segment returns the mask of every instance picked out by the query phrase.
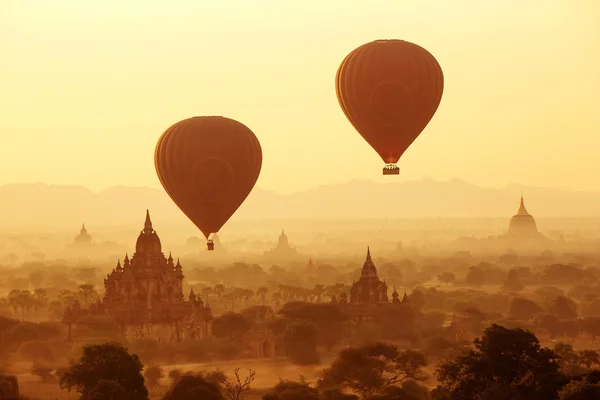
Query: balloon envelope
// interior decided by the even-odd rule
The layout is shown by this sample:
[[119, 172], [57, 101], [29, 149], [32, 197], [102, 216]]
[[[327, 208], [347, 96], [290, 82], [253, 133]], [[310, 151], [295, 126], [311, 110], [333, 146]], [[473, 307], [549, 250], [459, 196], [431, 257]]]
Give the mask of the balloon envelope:
[[343, 60], [336, 74], [336, 92], [341, 108], [353, 126], [374, 149], [386, 164], [396, 164], [405, 151], [425, 128], [437, 110], [443, 94], [444, 80], [442, 69], [434, 57], [425, 49], [415, 44], [401, 40], [378, 40], [363, 45], [354, 50]]
[[208, 239], [210, 234], [218, 232], [244, 201], [256, 183], [262, 166], [262, 151], [259, 141], [251, 130], [240, 122], [224, 117], [208, 116], [185, 119], [169, 127], [158, 140], [155, 151], [155, 167], [162, 186], [174, 202]]

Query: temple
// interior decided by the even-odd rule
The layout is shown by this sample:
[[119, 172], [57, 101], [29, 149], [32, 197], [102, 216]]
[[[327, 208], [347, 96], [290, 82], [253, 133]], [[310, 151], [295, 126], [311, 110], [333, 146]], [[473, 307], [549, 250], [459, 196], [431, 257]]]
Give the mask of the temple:
[[523, 195], [521, 195], [520, 204], [519, 208], [516, 214], [511, 218], [509, 223], [508, 234], [521, 237], [526, 236], [536, 236], [540, 235], [535, 220], [532, 215], [530, 215], [525, 207], [524, 202]]
[[379, 279], [376, 268], [371, 258], [370, 249], [368, 247], [367, 252], [366, 259], [363, 265], [360, 279], [352, 284], [350, 291], [350, 304], [367, 304], [371, 305], [389, 302], [387, 293], [388, 288], [385, 282]]
[[288, 238], [283, 229], [282, 230], [280, 236], [279, 235], [277, 246], [263, 254], [267, 257], [278, 258], [297, 258], [298, 254], [295, 248], [290, 245]]
[[[131, 258], [126, 254], [122, 266], [120, 260], [110, 274], [104, 279], [105, 293], [104, 300], [86, 313], [100, 312], [109, 315], [118, 322], [125, 337], [135, 339], [148, 337], [165, 341], [180, 341], [188, 339], [201, 339], [210, 337], [212, 316], [210, 308], [204, 305], [201, 298], [196, 296], [192, 289], [186, 301], [182, 289], [183, 276], [182, 266], [179, 261], [175, 262], [170, 253], [168, 258], [163, 254], [160, 238], [153, 228], [148, 209], [144, 226], [137, 239], [135, 252]], [[83, 311], [77, 311], [67, 308], [63, 322], [69, 326], [69, 333], [72, 324], [76, 324]]]
[[392, 301], [390, 302], [388, 296], [388, 285], [378, 277], [376, 268], [371, 257], [370, 248], [367, 248], [367, 255], [361, 271], [361, 276], [358, 281], [354, 282], [350, 289], [350, 299], [348, 300], [346, 293], [341, 293], [339, 301], [334, 295], [330, 302], [349, 307], [348, 312], [352, 315], [362, 317], [369, 316], [374, 307], [389, 305], [390, 304], [400, 306], [410, 306], [408, 294], [405, 292], [402, 300], [394, 287], [392, 294]]
[[92, 239], [87, 230], [84, 223], [82, 226], [79, 235], [76, 236], [73, 241], [73, 246], [76, 247], [86, 247], [92, 244]]

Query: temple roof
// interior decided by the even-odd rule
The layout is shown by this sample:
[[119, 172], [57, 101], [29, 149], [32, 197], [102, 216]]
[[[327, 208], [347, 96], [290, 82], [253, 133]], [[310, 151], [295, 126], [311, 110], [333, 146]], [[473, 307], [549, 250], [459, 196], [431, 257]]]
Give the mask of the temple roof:
[[154, 230], [152, 224], [149, 214], [149, 210], [147, 210], [144, 228], [141, 232], [137, 240], [136, 245], [136, 253], [154, 254], [158, 254], [162, 253], [162, 248], [160, 240], [157, 234]]
[[516, 215], [530, 215], [526, 209], [524, 203], [523, 195], [521, 193], [520, 204], [520, 205]]
[[361, 278], [364, 277], [377, 277], [377, 271], [375, 266], [371, 258], [370, 251], [370, 247], [368, 247], [367, 252], [365, 263], [363, 265], [361, 273]]
[[509, 223], [509, 233], [521, 235], [526, 235], [539, 234], [535, 220], [532, 215], [529, 214], [525, 206], [524, 201], [522, 193], [521, 195], [520, 204], [517, 212], [511, 219]]

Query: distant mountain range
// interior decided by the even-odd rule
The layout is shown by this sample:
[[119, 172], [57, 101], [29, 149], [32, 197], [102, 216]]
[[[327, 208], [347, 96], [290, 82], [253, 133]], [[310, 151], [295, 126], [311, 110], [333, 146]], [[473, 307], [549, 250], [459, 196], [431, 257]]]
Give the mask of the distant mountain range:
[[[235, 215], [235, 219], [253, 218], [260, 219], [345, 219], [368, 218], [436, 218], [459, 217], [508, 217], [516, 212], [522, 190], [527, 210], [536, 217], [600, 217], [600, 192], [582, 192], [548, 188], [524, 187], [515, 183], [502, 189], [485, 188], [459, 180], [442, 182], [424, 178], [419, 180], [381, 184], [370, 181], [350, 181], [342, 184], [328, 185], [288, 195], [284, 195], [256, 188]], [[96, 225], [122, 225], [139, 224], [146, 208], [150, 209], [154, 220], [172, 223], [188, 223], [186, 219], [162, 189], [138, 187], [113, 187], [101, 192], [93, 192], [82, 186], [65, 186], [37, 183], [33, 184], [10, 184], [0, 187], [0, 229], [18, 227], [62, 227], [72, 229], [84, 222]]]

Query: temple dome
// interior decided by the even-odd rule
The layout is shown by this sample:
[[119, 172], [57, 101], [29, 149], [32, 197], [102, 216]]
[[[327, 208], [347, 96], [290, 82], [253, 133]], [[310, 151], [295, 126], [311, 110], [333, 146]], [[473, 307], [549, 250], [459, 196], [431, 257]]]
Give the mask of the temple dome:
[[525, 235], [538, 235], [539, 233], [535, 220], [532, 215], [529, 214], [525, 207], [524, 202], [522, 194], [521, 196], [520, 207], [515, 215], [511, 219], [509, 223], [509, 233], [522, 236]]
[[145, 254], [158, 254], [162, 253], [162, 248], [160, 240], [157, 234], [153, 229], [149, 214], [149, 210], [147, 210], [146, 218], [144, 228], [141, 232], [137, 240], [136, 245], [136, 253]]
[[82, 223], [82, 227], [79, 235], [75, 237], [74, 241], [74, 245], [86, 245], [91, 244], [92, 240], [92, 239], [87, 230], [84, 223], [83, 225]]

